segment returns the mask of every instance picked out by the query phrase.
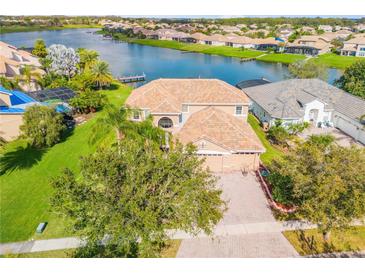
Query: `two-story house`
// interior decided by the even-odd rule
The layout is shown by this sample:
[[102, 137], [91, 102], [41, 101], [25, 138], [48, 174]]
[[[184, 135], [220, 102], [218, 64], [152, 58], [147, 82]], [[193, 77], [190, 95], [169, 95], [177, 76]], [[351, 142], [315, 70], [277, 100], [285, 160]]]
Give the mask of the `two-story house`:
[[197, 154], [206, 158], [206, 165], [214, 172], [225, 172], [257, 169], [259, 165], [259, 155], [264, 152], [264, 148], [255, 133], [247, 122], [249, 99], [241, 90], [217, 79], [158, 79], [134, 90], [127, 100], [125, 104], [135, 110], [132, 120], [139, 121], [146, 119], [150, 114], [153, 118], [154, 124], [172, 133], [174, 137], [180, 140], [183, 144], [192, 143], [197, 146]]
[[365, 35], [362, 35], [344, 42], [344, 45], [342, 49], [341, 50], [341, 55], [350, 56], [365, 57]]

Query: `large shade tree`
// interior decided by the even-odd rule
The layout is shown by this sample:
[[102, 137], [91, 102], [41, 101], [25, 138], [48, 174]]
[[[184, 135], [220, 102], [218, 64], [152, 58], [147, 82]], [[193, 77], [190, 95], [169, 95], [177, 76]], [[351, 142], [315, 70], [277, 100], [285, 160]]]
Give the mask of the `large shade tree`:
[[57, 212], [65, 215], [70, 219], [73, 231], [82, 237], [86, 242], [86, 246], [76, 252], [75, 257], [157, 257], [169, 238], [168, 229], [177, 229], [192, 233], [203, 231], [210, 234], [214, 226], [222, 217], [224, 209], [224, 203], [220, 198], [221, 191], [216, 188], [216, 178], [202, 167], [202, 160], [197, 157], [195, 149], [192, 145], [184, 147], [180, 144], [173, 145], [168, 153], [162, 151], [155, 142], [140, 142], [130, 138], [123, 139], [120, 153], [111, 148], [102, 150], [83, 158], [81, 162], [81, 176], [77, 176], [69, 170], [53, 180], [55, 190], [52, 205]]
[[290, 64], [288, 68], [290, 73], [293, 77], [301, 79], [318, 78], [324, 80], [328, 79], [328, 74], [327, 69], [324, 65], [309, 61], [299, 61], [294, 63]]
[[43, 58], [45, 58], [47, 56], [47, 52], [46, 45], [43, 39], [38, 39], [35, 41], [34, 48], [31, 53], [38, 57]]
[[360, 97], [364, 99], [365, 99], [365, 60], [361, 60], [356, 62], [347, 68], [344, 72], [344, 73], [336, 82], [337, 85], [344, 90], [352, 94]]
[[337, 145], [332, 142], [333, 139], [323, 136], [313, 138], [302, 144], [279, 160], [273, 163], [271, 167], [272, 173], [271, 180], [276, 180], [272, 183], [280, 185], [285, 182], [284, 192], [282, 194], [286, 196], [285, 200], [290, 203], [298, 206], [297, 214], [301, 217], [313, 223], [318, 225], [319, 230], [323, 233], [325, 240], [329, 240], [331, 230], [335, 228], [344, 228], [350, 226], [353, 220], [365, 218], [365, 149], [354, 147], [345, 148]]
[[65, 128], [62, 115], [56, 112], [55, 109], [47, 106], [38, 105], [34, 105], [27, 108], [23, 116], [23, 123], [20, 128], [23, 136], [27, 139], [32, 146], [41, 148], [42, 147], [48, 147], [53, 145], [57, 143], [61, 140], [61, 136], [62, 132]]

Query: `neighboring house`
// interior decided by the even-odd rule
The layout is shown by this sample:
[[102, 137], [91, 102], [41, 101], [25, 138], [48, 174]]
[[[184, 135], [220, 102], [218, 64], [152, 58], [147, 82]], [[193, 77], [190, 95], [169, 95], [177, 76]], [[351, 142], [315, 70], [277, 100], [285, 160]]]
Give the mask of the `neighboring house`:
[[330, 51], [331, 47], [332, 47], [330, 43], [331, 41], [332, 40], [325, 37], [314, 35], [312, 36], [302, 36], [301, 38], [297, 39], [292, 43], [288, 43], [285, 48], [285, 52], [287, 53], [300, 54], [310, 55], [314, 56], [325, 53]]
[[326, 32], [331, 32], [333, 31], [333, 27], [329, 25], [320, 25], [319, 24], [318, 29], [322, 30]]
[[18, 137], [20, 133], [20, 129], [19, 128], [22, 123], [22, 118], [26, 107], [39, 103], [37, 101], [25, 94], [19, 91], [11, 91], [7, 90], [0, 86], [0, 137], [4, 138], [7, 142]]
[[27, 107], [37, 104], [38, 105], [50, 105], [49, 100], [57, 101], [60, 103], [52, 103], [57, 112], [68, 112], [70, 109], [66, 102], [71, 98], [75, 96], [75, 93], [71, 90], [67, 88], [62, 88], [50, 89], [42, 91], [35, 91], [27, 94], [16, 90], [11, 91], [0, 86], [0, 137], [4, 138], [6, 141], [10, 141], [16, 138], [20, 135], [20, 126], [22, 122], [23, 115]]
[[292, 79], [274, 83], [270, 83], [242, 89], [251, 100], [250, 111], [262, 122], [268, 123], [270, 127], [278, 119], [283, 120], [284, 125], [306, 121], [312, 123], [316, 126], [330, 122], [335, 126], [358, 141], [365, 144], [365, 126], [361, 124], [360, 117], [365, 114], [365, 100], [361, 99], [318, 79]]
[[309, 26], [305, 26], [300, 29], [302, 32], [303, 32], [311, 34], [315, 34], [316, 32], [315, 28]]
[[235, 26], [226, 25], [222, 25], [221, 27], [220, 25], [220, 29], [224, 31], [225, 32], [230, 33], [239, 32], [241, 31], [240, 28], [239, 28]]
[[280, 37], [285, 39], [289, 39], [287, 38], [294, 33], [294, 30], [290, 28], [282, 28], [281, 30], [280, 28], [278, 32], [279, 36]]
[[355, 26], [354, 29], [354, 30], [359, 32], [364, 31], [365, 31], [365, 24], [359, 24]]
[[266, 50], [271, 49], [278, 50], [282, 47], [280, 47], [281, 42], [273, 37], [267, 37], [269, 38], [265, 38], [261, 39], [259, 38], [255, 39], [252, 40], [254, 40], [255, 48], [258, 50]]
[[191, 35], [192, 39], [193, 37], [197, 43], [202, 44], [209, 45], [222, 46], [226, 45], [226, 42], [229, 42], [227, 38], [223, 35], [219, 34], [210, 35], [210, 36], [200, 33], [195, 33]]
[[34, 77], [32, 78], [31, 83], [27, 84], [22, 79], [22, 69], [26, 66], [31, 67], [34, 74], [38, 74], [40, 76], [45, 73], [41, 68], [40, 70], [41, 65], [37, 57], [26, 51], [17, 48], [4, 42], [0, 41], [0, 76], [2, 76], [10, 79], [19, 78], [19, 84], [23, 89], [28, 91], [32, 90], [36, 90], [39, 88]]
[[158, 39], [161, 40], [173, 40], [173, 35], [176, 34], [176, 31], [172, 29], [159, 29], [154, 32], [158, 35]]
[[214, 79], [158, 79], [134, 90], [127, 100], [126, 105], [136, 110], [132, 120], [141, 121], [151, 114], [154, 124], [170, 132], [184, 144], [191, 143], [197, 145], [197, 154], [206, 158], [206, 165], [214, 172], [224, 172], [257, 169], [259, 164], [259, 155], [264, 152], [264, 148], [247, 121], [249, 99], [242, 91], [220, 80]]
[[348, 56], [354, 56], [361, 57], [365, 57], [365, 35], [363, 36], [359, 36], [357, 37], [344, 42], [344, 45], [342, 49], [341, 50], [341, 55]]
[[344, 40], [350, 35], [354, 33], [348, 30], [338, 30], [340, 31], [332, 32], [328, 32], [321, 35], [321, 37], [322, 37], [330, 41], [332, 41], [334, 39]]

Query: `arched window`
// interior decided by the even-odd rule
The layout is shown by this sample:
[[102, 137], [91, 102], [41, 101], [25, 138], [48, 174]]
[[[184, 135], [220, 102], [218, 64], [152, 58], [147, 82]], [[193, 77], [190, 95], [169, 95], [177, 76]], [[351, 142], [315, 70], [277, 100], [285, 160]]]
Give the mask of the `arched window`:
[[160, 119], [158, 123], [158, 126], [162, 128], [171, 128], [173, 125], [173, 123], [171, 119], [167, 117], [164, 117]]

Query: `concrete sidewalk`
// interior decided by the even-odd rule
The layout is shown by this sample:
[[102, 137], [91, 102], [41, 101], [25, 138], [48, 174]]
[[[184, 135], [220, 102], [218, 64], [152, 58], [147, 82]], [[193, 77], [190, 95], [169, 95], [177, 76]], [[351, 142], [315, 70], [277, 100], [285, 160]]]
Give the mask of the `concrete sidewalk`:
[[[218, 225], [213, 231], [213, 236], [221, 236], [244, 235], [252, 234], [273, 233], [287, 231], [298, 230], [302, 230], [316, 228], [316, 226], [305, 222], [295, 221], [289, 221], [287, 222], [274, 222], [252, 223], [243, 224], [225, 225]], [[183, 239], [206, 238], [212, 238], [212, 236], [207, 235], [203, 233], [199, 233], [198, 235], [193, 235], [177, 230], [169, 230], [168, 234], [171, 239]]]
[[[215, 228], [213, 232], [214, 237], [220, 237], [255, 234], [274, 233], [290, 230], [305, 229], [314, 228], [315, 226], [302, 222], [295, 221], [291, 222], [285, 222], [281, 223], [277, 222], [255, 223], [230, 225], [220, 225]], [[66, 249], [77, 248], [83, 245], [83, 243], [78, 237], [67, 237], [69, 238], [64, 238], [19, 242], [0, 244], [0, 255], [9, 254], [29, 253], [36, 252]], [[202, 233], [197, 235], [193, 235], [177, 230], [169, 230], [167, 233], [171, 239], [186, 239], [209, 238], [213, 237]]]
[[69, 249], [81, 247], [83, 243], [79, 238], [75, 237], [70, 237], [68, 238], [60, 238], [56, 239], [40, 240], [20, 242], [0, 244], [0, 255], [11, 254], [30, 253], [35, 252], [48, 251], [64, 249]]

